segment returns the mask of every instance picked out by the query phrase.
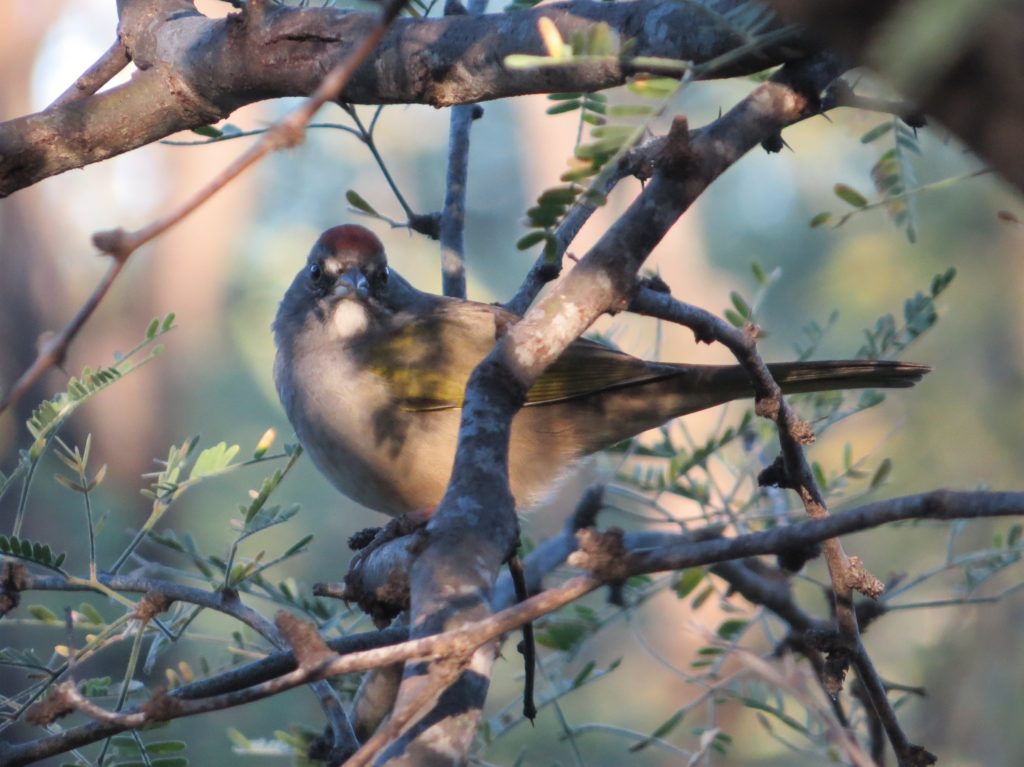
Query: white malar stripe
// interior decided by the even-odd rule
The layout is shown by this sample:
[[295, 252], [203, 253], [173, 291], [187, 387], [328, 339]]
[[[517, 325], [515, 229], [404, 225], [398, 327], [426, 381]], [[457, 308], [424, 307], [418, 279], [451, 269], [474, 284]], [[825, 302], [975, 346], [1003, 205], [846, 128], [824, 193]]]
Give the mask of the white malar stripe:
[[340, 338], [345, 339], [351, 338], [365, 331], [369, 323], [368, 315], [365, 307], [359, 301], [343, 299], [338, 302], [334, 312], [333, 319], [334, 327]]

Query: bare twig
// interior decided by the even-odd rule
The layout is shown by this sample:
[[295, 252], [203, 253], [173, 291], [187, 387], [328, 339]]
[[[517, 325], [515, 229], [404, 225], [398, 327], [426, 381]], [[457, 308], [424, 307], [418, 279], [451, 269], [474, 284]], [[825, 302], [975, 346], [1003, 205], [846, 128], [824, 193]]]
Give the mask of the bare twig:
[[[445, 633], [337, 657], [242, 688], [247, 680], [241, 672], [228, 672], [231, 681], [203, 680], [168, 696], [174, 702], [149, 709], [149, 716], [139, 710], [122, 713], [115, 721], [120, 728], [138, 727], [149, 721], [177, 718], [223, 709], [262, 699], [313, 680], [405, 661], [447, 657], [460, 648], [479, 646], [565, 605], [604, 584], [602, 578], [588, 575], [577, 577], [485, 619]], [[1024, 515], [1024, 493], [940, 492], [898, 498], [845, 511], [828, 517], [727, 539], [683, 540], [674, 544], [626, 551], [618, 575], [636, 575], [723, 562], [805, 546], [830, 538], [897, 521], [916, 518], [938, 520]], [[12, 767], [24, 764], [109, 735], [109, 731], [89, 738], [97, 729], [86, 727], [27, 744], [9, 744], [5, 753]], [[55, 578], [30, 576], [24, 588], [58, 587]], [[780, 602], [780, 615], [785, 618], [791, 610]], [[112, 582], [123, 586], [128, 576], [119, 576]], [[190, 690], [187, 700], [178, 700], [184, 690]], [[251, 666], [263, 668], [267, 660]]]
[[305, 127], [324, 103], [336, 98], [361, 65], [373, 51], [405, 4], [405, 0], [390, 0], [381, 13], [379, 21], [349, 56], [327, 74], [314, 93], [274, 126], [213, 179], [166, 215], [138, 230], [129, 233], [121, 229], [95, 233], [93, 243], [103, 252], [112, 256], [116, 261], [94, 292], [75, 316], [43, 349], [29, 368], [0, 401], [0, 413], [27, 391], [46, 371], [63, 360], [71, 342], [102, 300], [129, 257], [140, 247], [149, 242], [188, 216], [236, 177], [272, 151], [293, 146], [302, 141]]
[[[452, 106], [450, 117], [448, 162], [445, 191], [445, 198], [440, 221], [440, 237], [443, 295], [466, 298], [464, 236], [470, 138], [471, 125], [474, 119], [482, 114], [482, 108], [473, 104]], [[457, 3], [446, 4], [445, 15], [450, 15], [468, 12], [474, 15], [482, 14], [487, 7], [487, 0], [470, 0], [467, 10]]]
[[128, 51], [119, 37], [101, 56], [96, 62], [92, 65], [70, 86], [49, 105], [47, 109], [66, 105], [90, 96], [95, 93], [126, 67], [130, 62]]
[[[522, 639], [518, 648], [524, 661], [523, 715], [532, 722], [536, 718], [537, 710], [534, 699], [534, 691], [536, 671], [536, 647], [532, 623], [528, 622], [522, 625]], [[518, 602], [525, 601], [528, 595], [525, 579], [524, 564], [517, 554], [509, 559], [508, 566]]]
[[101, 281], [86, 301], [70, 321], [57, 334], [44, 341], [35, 360], [0, 399], [0, 414], [27, 392], [50, 368], [60, 366], [64, 361], [69, 345], [96, 309], [125, 265], [125, 259], [116, 258]]

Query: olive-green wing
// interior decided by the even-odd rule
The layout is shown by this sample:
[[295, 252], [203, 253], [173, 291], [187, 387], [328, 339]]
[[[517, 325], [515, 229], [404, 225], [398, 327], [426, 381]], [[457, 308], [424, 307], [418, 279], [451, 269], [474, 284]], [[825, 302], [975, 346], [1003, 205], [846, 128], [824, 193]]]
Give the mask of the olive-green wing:
[[657, 380], [678, 374], [671, 366], [650, 363], [599, 343], [580, 338], [571, 344], [555, 362], [545, 371], [528, 392], [526, 405], [538, 405], [586, 396], [618, 387]]
[[[496, 306], [471, 302], [440, 300], [430, 311], [404, 316], [399, 314], [379, 332], [367, 338], [362, 356], [369, 367], [386, 382], [396, 400], [407, 410], [418, 411], [457, 408], [463, 403], [465, 385], [471, 372], [518, 317]], [[593, 341], [577, 340], [542, 375], [527, 394], [527, 405], [538, 405], [584, 396], [620, 386], [662, 378], [675, 374], [671, 367], [649, 363]]]
[[495, 342], [516, 317], [498, 307], [472, 302], [439, 299], [428, 311], [407, 314], [399, 313], [383, 323], [379, 332], [368, 335], [357, 356], [386, 383], [393, 396], [405, 409], [414, 411], [447, 409], [461, 407], [468, 378], [473, 369], [493, 347]]

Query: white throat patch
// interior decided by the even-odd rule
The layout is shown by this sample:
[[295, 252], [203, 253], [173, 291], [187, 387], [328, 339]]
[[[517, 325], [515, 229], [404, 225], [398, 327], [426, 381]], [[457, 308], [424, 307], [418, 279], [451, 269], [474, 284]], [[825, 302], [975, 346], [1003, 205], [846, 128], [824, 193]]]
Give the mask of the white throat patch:
[[357, 301], [343, 299], [338, 302], [334, 310], [333, 319], [335, 330], [342, 339], [348, 339], [361, 333], [367, 329], [369, 322], [368, 314], [365, 306]]

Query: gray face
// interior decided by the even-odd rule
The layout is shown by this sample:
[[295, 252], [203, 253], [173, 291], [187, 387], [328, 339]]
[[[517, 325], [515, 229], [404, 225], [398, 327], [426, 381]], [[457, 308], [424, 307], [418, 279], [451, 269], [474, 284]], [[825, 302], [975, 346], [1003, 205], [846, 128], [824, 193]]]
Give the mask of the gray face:
[[290, 346], [296, 333], [313, 318], [322, 323], [348, 319], [343, 325], [351, 325], [343, 335], [348, 335], [359, 328], [358, 318], [365, 316], [365, 309], [378, 303], [387, 289], [389, 271], [382, 244], [372, 233], [358, 225], [343, 225], [324, 231], [311, 250], [306, 265], [296, 276], [281, 302], [274, 324], [275, 339], [279, 348]]

